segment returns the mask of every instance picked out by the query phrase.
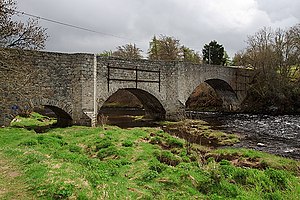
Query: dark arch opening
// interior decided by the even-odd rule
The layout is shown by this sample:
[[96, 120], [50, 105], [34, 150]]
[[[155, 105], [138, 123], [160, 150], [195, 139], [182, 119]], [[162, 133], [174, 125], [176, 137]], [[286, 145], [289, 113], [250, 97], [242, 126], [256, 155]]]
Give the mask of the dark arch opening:
[[237, 97], [235, 92], [227, 82], [223, 80], [219, 79], [209, 79], [199, 85], [198, 85], [186, 102], [186, 107], [188, 110], [192, 110], [215, 111], [230, 111], [235, 110], [237, 102]]
[[151, 94], [143, 90], [137, 89], [125, 89], [136, 96], [145, 108], [145, 115], [151, 117], [156, 120], [161, 120], [165, 119], [165, 116], [166, 112], [159, 100]]
[[72, 119], [70, 115], [66, 112], [60, 108], [55, 106], [45, 105], [44, 106], [45, 110], [50, 109], [55, 114], [57, 119], [57, 123], [55, 124], [54, 125], [54, 126], [61, 127], [67, 127], [72, 125]]
[[121, 127], [142, 126], [152, 126], [154, 121], [161, 120], [165, 119], [166, 112], [162, 105], [156, 97], [149, 93], [143, 90], [139, 89], [131, 88], [125, 89], [120, 89], [109, 97], [99, 110], [98, 118], [98, 122], [103, 119], [99, 119], [104, 116], [108, 116], [108, 123], [113, 125], [117, 125]]
[[47, 132], [50, 128], [61, 127], [66, 127], [72, 125], [72, 119], [69, 114], [64, 111], [61, 109], [55, 106], [46, 105], [44, 106], [32, 107], [24, 106], [24, 108], [19, 109], [19, 111], [15, 116], [10, 123], [11, 126], [25, 128], [29, 130], [33, 130], [38, 133], [42, 133]]

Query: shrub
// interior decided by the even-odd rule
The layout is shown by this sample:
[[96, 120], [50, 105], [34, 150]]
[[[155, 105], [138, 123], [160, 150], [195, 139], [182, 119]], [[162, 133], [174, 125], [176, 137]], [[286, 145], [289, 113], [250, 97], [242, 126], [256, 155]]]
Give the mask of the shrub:
[[38, 144], [38, 141], [35, 139], [30, 139], [20, 142], [18, 146], [33, 146]]
[[64, 141], [62, 137], [63, 136], [57, 135], [50, 136], [46, 135], [39, 135], [37, 138], [37, 140], [39, 144], [44, 145], [50, 147], [54, 147], [67, 145], [67, 142]]
[[151, 161], [150, 162], [149, 169], [153, 171], [157, 171], [155, 172], [160, 173], [166, 169], [168, 167], [164, 164], [159, 162], [159, 161], [155, 159]]
[[150, 140], [150, 143], [153, 144], [161, 144], [162, 143], [162, 139], [160, 137], [156, 136], [154, 138], [153, 136]]
[[30, 154], [25, 154], [27, 155], [22, 158], [22, 162], [25, 164], [28, 164], [39, 163], [45, 160], [45, 157], [43, 155], [39, 154], [32, 153]]
[[73, 194], [74, 190], [74, 185], [71, 184], [61, 183], [56, 185], [55, 184], [54, 188], [50, 188], [53, 190], [48, 192], [51, 193], [47, 195], [49, 195], [53, 198], [51, 199], [65, 199], [69, 197]]
[[122, 159], [112, 160], [108, 162], [118, 167], [121, 167], [126, 165], [130, 165], [133, 163], [128, 160], [124, 158], [120, 158]]
[[219, 164], [222, 165], [231, 165], [230, 161], [224, 159], [220, 161]]
[[247, 178], [249, 174], [247, 170], [241, 169], [236, 168], [233, 175], [233, 178], [235, 182], [242, 185], [246, 185], [247, 183]]
[[265, 171], [265, 173], [270, 179], [273, 182], [274, 186], [280, 190], [284, 190], [288, 188], [288, 179], [289, 175], [285, 172], [281, 170], [275, 170], [270, 168]]

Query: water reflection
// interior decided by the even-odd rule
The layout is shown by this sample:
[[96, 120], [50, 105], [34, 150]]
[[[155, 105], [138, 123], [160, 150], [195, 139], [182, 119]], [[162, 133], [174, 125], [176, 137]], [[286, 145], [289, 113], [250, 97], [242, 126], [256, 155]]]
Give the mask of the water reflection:
[[150, 118], [145, 116], [145, 110], [141, 108], [113, 108], [105, 107], [107, 108], [102, 108], [99, 113], [99, 115], [103, 115], [108, 117], [107, 120], [108, 118], [107, 124], [111, 125], [115, 125], [121, 128], [145, 127], [152, 127], [157, 126], [157, 125], [156, 121]]

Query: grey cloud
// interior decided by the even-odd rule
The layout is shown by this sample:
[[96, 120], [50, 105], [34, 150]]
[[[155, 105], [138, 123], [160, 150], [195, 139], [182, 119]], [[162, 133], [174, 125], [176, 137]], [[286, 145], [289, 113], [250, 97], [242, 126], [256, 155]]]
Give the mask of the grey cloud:
[[82, 52], [99, 52], [105, 50], [114, 50], [117, 46], [129, 43], [135, 43], [145, 52], [147, 52], [149, 42], [153, 35], [163, 34], [173, 36], [180, 40], [182, 44], [195, 49], [200, 52], [205, 44], [215, 39], [224, 46], [231, 56], [240, 49], [244, 48], [247, 35], [251, 35], [264, 26], [291, 26], [299, 22], [300, 16], [298, 10], [300, 7], [298, 0], [287, 0], [283, 1], [277, 0], [195, 0], [112, 0], [108, 1], [102, 0], [53, 0], [49, 1], [33, 0], [19, 0], [19, 9], [30, 13], [106, 33], [122, 37], [123, 39], [87, 32], [41, 21], [41, 23], [44, 27], [48, 27], [48, 32], [50, 36], [46, 49], [51, 51]]

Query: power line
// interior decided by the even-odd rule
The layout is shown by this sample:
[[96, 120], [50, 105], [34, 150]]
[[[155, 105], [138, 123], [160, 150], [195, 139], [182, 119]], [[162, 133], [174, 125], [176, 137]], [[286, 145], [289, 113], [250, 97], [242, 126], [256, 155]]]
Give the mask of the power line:
[[20, 14], [23, 15], [39, 19], [49, 22], [57, 24], [64, 26], [65, 26], [77, 29], [94, 33], [106, 36], [114, 37], [117, 38], [127, 40], [139, 42], [143, 42], [135, 39], [123, 37], [111, 34], [98, 31], [97, 31], [90, 29], [86, 28], [71, 24], [63, 22], [56, 20], [51, 19], [39, 16], [31, 14], [21, 11], [13, 10], [9, 10]]

